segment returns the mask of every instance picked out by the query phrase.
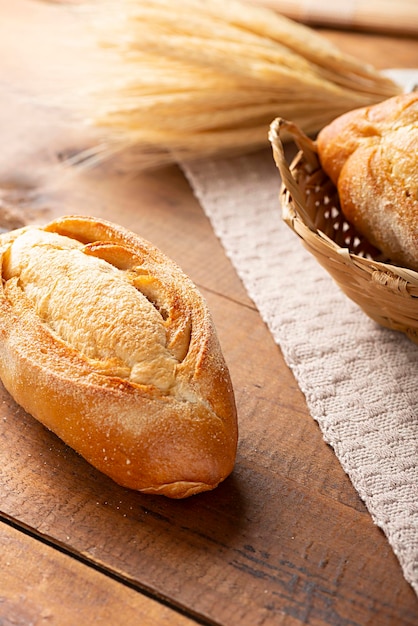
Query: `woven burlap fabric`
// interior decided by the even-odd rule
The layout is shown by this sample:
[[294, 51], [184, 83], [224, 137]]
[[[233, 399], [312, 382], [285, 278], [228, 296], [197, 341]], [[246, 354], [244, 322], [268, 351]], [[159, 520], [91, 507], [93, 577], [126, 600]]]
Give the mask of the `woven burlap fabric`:
[[280, 180], [270, 150], [249, 156], [189, 164], [183, 168], [203, 208], [249, 294], [274, 337], [306, 398], [309, 411], [321, 428], [325, 441], [330, 444], [377, 525], [382, 528], [401, 564], [405, 576], [418, 594], [418, 390], [417, 380], [418, 347], [401, 334], [379, 327], [342, 293], [326, 272], [304, 248], [300, 240], [281, 219], [279, 200]]

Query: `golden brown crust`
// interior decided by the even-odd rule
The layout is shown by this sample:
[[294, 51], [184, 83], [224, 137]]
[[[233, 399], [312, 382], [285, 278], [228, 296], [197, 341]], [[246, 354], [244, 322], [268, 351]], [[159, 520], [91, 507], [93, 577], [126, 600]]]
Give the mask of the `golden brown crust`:
[[[25, 273], [19, 270], [19, 247], [32, 229], [21, 229], [0, 237], [3, 285], [0, 297], [0, 376], [5, 386], [19, 404], [102, 472], [123, 486], [150, 493], [158, 493], [178, 498], [214, 488], [232, 471], [235, 460], [237, 437], [236, 411], [230, 377], [221, 352], [212, 320], [204, 301], [192, 283], [175, 264], [149, 243], [122, 228], [101, 220], [85, 217], [63, 217], [40, 229], [42, 237], [52, 234], [83, 243], [81, 254], [97, 258], [109, 265], [140, 292], [151, 317], [158, 311], [149, 334], [165, 329], [167, 342], [161, 349], [164, 355], [154, 355], [152, 342], [133, 366], [121, 361], [121, 357], [92, 356], [59, 334], [55, 311], [47, 318], [44, 308], [45, 290], [34, 295]], [[174, 376], [165, 377], [157, 367], [157, 383], [137, 381], [133, 372], [143, 374], [142, 359], [147, 359], [148, 350], [152, 361], [174, 364]], [[81, 314], [74, 303], [74, 318]], [[49, 241], [40, 244], [48, 247]]]
[[320, 132], [317, 139], [317, 145], [322, 167], [337, 186], [342, 210], [347, 220], [354, 224], [358, 230], [392, 262], [418, 270], [418, 92], [395, 97], [376, 105], [349, 112], [334, 121]]

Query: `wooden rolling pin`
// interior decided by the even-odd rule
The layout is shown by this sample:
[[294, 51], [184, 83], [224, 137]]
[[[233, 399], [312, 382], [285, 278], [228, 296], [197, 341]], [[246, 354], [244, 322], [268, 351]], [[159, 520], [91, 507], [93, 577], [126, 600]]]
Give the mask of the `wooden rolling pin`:
[[256, 4], [271, 8], [293, 19], [307, 24], [343, 28], [402, 34], [411, 36], [418, 34], [418, 2], [414, 0], [342, 0], [332, 3], [325, 0], [250, 0], [252, 4]]

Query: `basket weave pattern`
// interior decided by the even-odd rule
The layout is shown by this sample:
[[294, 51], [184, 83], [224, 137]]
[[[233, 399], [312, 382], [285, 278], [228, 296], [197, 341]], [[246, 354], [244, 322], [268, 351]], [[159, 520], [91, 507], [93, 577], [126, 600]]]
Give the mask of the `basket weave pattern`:
[[[406, 333], [411, 340], [418, 343], [418, 273], [412, 270], [392, 265], [347, 221], [341, 211], [336, 188], [322, 169], [317, 156], [315, 143], [307, 137], [293, 124], [277, 118], [271, 125], [270, 136], [275, 161], [282, 177], [281, 202], [283, 219], [300, 238], [307, 249], [328, 272], [345, 294], [357, 304], [372, 319], [383, 326]], [[291, 164], [287, 164], [282, 142], [284, 136], [292, 138], [299, 147], [299, 152]]]

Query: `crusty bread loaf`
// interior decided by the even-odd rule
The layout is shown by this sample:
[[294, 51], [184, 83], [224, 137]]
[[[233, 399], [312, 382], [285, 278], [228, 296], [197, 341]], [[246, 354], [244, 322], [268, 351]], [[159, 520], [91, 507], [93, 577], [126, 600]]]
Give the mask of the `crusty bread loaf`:
[[351, 111], [338, 118], [319, 133], [317, 140], [318, 153], [323, 168], [337, 186], [342, 211], [349, 222], [355, 225], [357, 229], [393, 263], [418, 270], [418, 92], [394, 97], [376, 105]]
[[123, 486], [146, 492], [181, 498], [216, 487], [234, 468], [237, 440], [237, 424], [234, 397], [229, 374], [222, 355], [210, 314], [201, 295], [179, 268], [156, 248], [133, 233], [107, 222], [87, 217], [68, 216], [54, 221], [43, 228], [29, 227], [1, 235], [2, 288], [0, 300], [0, 377], [7, 389], [19, 404], [97, 468]]

